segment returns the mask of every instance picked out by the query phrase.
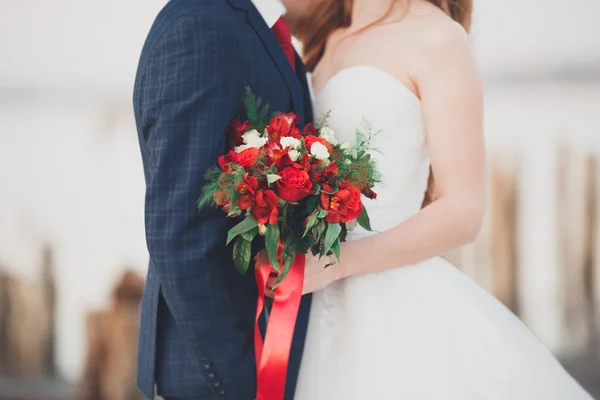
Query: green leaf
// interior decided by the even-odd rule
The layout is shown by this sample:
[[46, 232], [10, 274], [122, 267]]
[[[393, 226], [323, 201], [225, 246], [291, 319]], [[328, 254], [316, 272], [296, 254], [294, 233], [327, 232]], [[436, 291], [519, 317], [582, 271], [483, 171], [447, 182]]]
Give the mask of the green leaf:
[[320, 218], [324, 218], [328, 215], [328, 211], [324, 209], [320, 209], [318, 216]]
[[243, 275], [247, 273], [250, 262], [251, 256], [251, 242], [247, 241], [242, 237], [238, 237], [234, 246], [233, 253], [234, 260], [234, 264], [237, 270]]
[[309, 196], [306, 202], [306, 214], [310, 215], [311, 214], [319, 207], [320, 203], [320, 197], [316, 195], [312, 195], [314, 196]]
[[295, 260], [296, 254], [296, 244], [293, 235], [290, 235], [286, 240], [284, 244], [284, 248], [282, 254], [283, 264], [283, 268], [276, 281], [272, 288], [276, 288], [285, 278], [288, 274]]
[[362, 227], [368, 231], [372, 231], [371, 225], [370, 224], [370, 220], [366, 207], [363, 207], [363, 211], [359, 217], [357, 219], [357, 223]]
[[327, 225], [325, 221], [321, 220], [315, 225], [315, 226], [312, 231], [312, 235], [313, 235], [316, 241], [318, 241], [321, 237], [325, 231]]
[[267, 232], [265, 238], [266, 247], [269, 258], [271, 265], [275, 270], [279, 272], [280, 270], [279, 262], [277, 258], [278, 249], [280, 240], [280, 233], [279, 228], [277, 224], [270, 224], [267, 228]]
[[244, 239], [245, 240], [249, 242], [252, 242], [255, 237], [258, 233], [258, 227], [253, 228], [253, 229], [243, 233], [241, 235]]
[[249, 215], [240, 223], [229, 230], [226, 245], [227, 245], [237, 236], [247, 232], [258, 226], [257, 220], [251, 215]]
[[236, 216], [240, 215], [241, 211], [241, 210], [237, 205], [238, 202], [241, 196], [237, 190], [232, 190], [231, 193], [231, 208], [229, 214], [229, 216]]
[[318, 216], [319, 212], [316, 210], [317, 211], [313, 212], [309, 219], [305, 229], [304, 233], [302, 237], [304, 238], [310, 231], [315, 225], [318, 221]]
[[327, 230], [325, 236], [323, 248], [321, 254], [323, 256], [327, 255], [327, 254], [338, 239], [339, 234], [340, 234], [342, 229], [340, 224], [328, 224]]
[[332, 251], [336, 258], [338, 263], [342, 262], [341, 261], [341, 256], [340, 241], [339, 239], [335, 241], [331, 248]]
[[321, 190], [321, 185], [314, 183], [312, 189], [314, 195], [319, 195], [319, 194]]
[[266, 175], [268, 184], [270, 185], [283, 177], [280, 176], [275, 174], [268, 174]]

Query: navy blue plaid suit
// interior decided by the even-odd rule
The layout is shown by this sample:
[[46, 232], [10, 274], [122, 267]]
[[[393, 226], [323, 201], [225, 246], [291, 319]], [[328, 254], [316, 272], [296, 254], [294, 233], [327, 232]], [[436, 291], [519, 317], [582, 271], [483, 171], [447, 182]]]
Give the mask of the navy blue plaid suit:
[[[313, 120], [305, 72], [298, 58], [298, 73], [293, 71], [279, 44], [250, 0], [171, 0], [160, 13], [152, 27], [141, 55], [134, 91], [134, 107], [147, 187], [146, 195], [145, 222], [150, 261], [143, 303], [138, 359], [138, 385], [148, 398], [153, 398], [155, 382], [161, 396], [205, 399], [252, 400], [255, 393], [255, 370], [252, 332], [257, 295], [253, 272], [243, 277], [233, 268], [231, 248], [224, 247], [226, 233], [232, 225], [218, 209], [196, 210], [196, 202], [202, 190], [204, 173], [226, 150], [225, 128], [232, 119], [243, 115], [244, 87], [249, 86], [277, 110], [297, 112], [303, 124]], [[302, 302], [291, 353], [285, 400], [292, 400], [297, 379], [308, 320], [310, 297], [306, 296]]]

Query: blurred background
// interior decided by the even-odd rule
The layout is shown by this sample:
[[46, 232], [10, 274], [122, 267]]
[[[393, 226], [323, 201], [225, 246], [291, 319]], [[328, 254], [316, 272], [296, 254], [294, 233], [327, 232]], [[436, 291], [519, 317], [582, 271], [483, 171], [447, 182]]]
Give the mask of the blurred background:
[[[153, 20], [167, 0], [105, 0], [101, 2], [74, 0], [0, 0], [0, 287], [0, 399], [78, 399], [127, 400], [136, 398], [133, 384], [138, 308], [147, 262], [143, 222], [144, 183], [131, 103], [133, 80], [143, 42]], [[472, 37], [486, 85], [486, 136], [490, 155], [488, 216], [479, 241], [446, 256], [518, 314], [543, 343], [553, 351], [576, 378], [596, 396], [600, 396], [600, 234], [600, 37], [597, 26], [600, 7], [598, 0], [476, 0]]]

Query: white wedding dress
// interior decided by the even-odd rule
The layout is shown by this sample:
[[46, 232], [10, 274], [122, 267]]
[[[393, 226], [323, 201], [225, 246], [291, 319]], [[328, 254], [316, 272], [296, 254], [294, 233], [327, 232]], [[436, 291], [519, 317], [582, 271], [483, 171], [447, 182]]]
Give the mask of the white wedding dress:
[[[324, 290], [314, 294], [305, 348], [295, 400], [588, 400], [592, 399], [512, 313], [465, 275], [441, 258], [436, 257], [419, 264], [351, 278], [337, 282]], [[385, 183], [375, 188], [379, 198], [375, 201], [365, 200], [373, 229], [384, 232], [419, 212], [427, 184], [430, 165], [419, 99], [392, 75], [372, 67], [352, 67], [335, 74], [315, 100], [315, 114], [318, 118], [331, 110], [329, 124], [340, 141], [354, 141], [356, 129], [364, 118], [377, 130], [382, 129], [372, 144], [384, 154], [374, 153]], [[370, 234], [358, 227], [349, 233], [348, 240], [357, 240]]]

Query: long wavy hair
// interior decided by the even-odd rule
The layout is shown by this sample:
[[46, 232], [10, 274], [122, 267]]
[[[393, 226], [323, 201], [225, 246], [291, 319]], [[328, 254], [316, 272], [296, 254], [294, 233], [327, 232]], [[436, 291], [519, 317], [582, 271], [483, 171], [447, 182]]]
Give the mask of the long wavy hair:
[[[298, 22], [294, 28], [294, 35], [302, 42], [305, 65], [308, 71], [312, 72], [323, 56], [329, 35], [338, 29], [350, 26], [352, 21], [353, 0], [321, 0], [315, 8], [310, 12], [310, 16]], [[450, 16], [454, 20], [463, 26], [466, 31], [470, 30], [473, 5], [473, 0], [427, 0], [437, 6]], [[393, 11], [393, 3], [384, 16], [360, 30], [363, 31], [387, 19]]]

